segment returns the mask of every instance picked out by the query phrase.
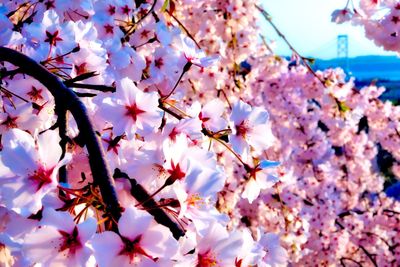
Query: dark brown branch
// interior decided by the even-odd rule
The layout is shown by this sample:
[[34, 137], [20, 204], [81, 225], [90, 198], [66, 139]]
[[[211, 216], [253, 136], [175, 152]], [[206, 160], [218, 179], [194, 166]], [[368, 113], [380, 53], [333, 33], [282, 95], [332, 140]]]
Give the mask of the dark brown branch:
[[155, 221], [169, 228], [175, 239], [179, 239], [180, 237], [185, 235], [184, 230], [168, 216], [168, 215], [150, 195], [135, 179], [129, 177], [126, 173], [122, 172], [117, 168], [114, 173], [113, 178], [121, 178], [128, 179], [131, 185], [131, 191], [130, 189], [131, 194], [143, 207], [148, 212], [154, 217]]
[[346, 267], [345, 260], [348, 261], [350, 261], [354, 263], [358, 266], [362, 267], [363, 265], [359, 262], [353, 259], [345, 257], [342, 257], [340, 260], [341, 266]]
[[376, 260], [375, 260], [373, 255], [367, 251], [365, 247], [361, 245], [359, 245], [359, 246], [370, 260], [374, 266], [374, 267], [378, 267]]
[[64, 84], [67, 86], [70, 86], [70, 84], [87, 79], [94, 77], [98, 75], [95, 71], [91, 71], [93, 72], [87, 72], [76, 76], [76, 77], [69, 79], [65, 81], [64, 80]]
[[61, 103], [64, 105], [65, 109], [70, 111], [76, 121], [79, 130], [85, 141], [89, 155], [89, 162], [95, 183], [99, 186], [102, 197], [107, 206], [107, 210], [117, 222], [121, 215], [121, 208], [119, 204], [114, 184], [114, 180], [111, 176], [108, 166], [104, 159], [104, 152], [99, 138], [96, 134], [89, 117], [85, 106], [74, 92], [63, 84], [58, 78], [32, 59], [17, 51], [4, 47], [0, 47], [0, 61], [6, 61], [20, 68], [22, 72], [33, 77], [44, 85], [50, 92], [54, 96], [56, 104]]
[[64, 82], [65, 85], [66, 83], [66, 86], [74, 88], [88, 89], [95, 90], [103, 92], [115, 92], [116, 90], [116, 88], [111, 86], [101, 85], [86, 84], [74, 83], [68, 83]]
[[16, 75], [20, 73], [21, 71], [18, 67], [17, 69], [11, 70], [0, 70], [0, 79], [7, 78], [5, 77], [10, 77], [11, 79]]
[[[67, 129], [68, 125], [67, 120], [67, 112], [64, 107], [59, 105], [60, 106], [56, 106], [57, 122], [59, 133], [60, 139], [61, 139], [59, 143], [62, 150], [62, 154], [61, 155], [60, 160], [62, 160], [67, 152], [67, 146], [69, 142], [69, 138], [67, 135]], [[67, 170], [65, 165], [63, 165], [59, 170], [59, 182], [62, 183], [68, 183]]]
[[98, 95], [91, 93], [86, 93], [76, 92], [74, 91], [77, 96], [80, 97], [94, 97]]

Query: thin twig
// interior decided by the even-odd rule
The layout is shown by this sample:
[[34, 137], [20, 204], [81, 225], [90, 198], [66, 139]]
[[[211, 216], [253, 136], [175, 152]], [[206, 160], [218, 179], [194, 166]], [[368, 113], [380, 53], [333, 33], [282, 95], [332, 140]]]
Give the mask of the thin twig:
[[200, 45], [198, 43], [192, 35], [184, 25], [174, 16], [172, 12], [168, 11], [167, 12], [179, 25], [185, 32], [189, 38], [193, 40], [196, 45], [198, 49], [201, 49]]
[[324, 87], [326, 87], [326, 85], [323, 79], [321, 79], [311, 67], [308, 62], [306, 57], [303, 57], [291, 44], [287, 39], [285, 36], [277, 27], [273, 22], [269, 13], [259, 6], [255, 5], [256, 8], [260, 11], [262, 15], [269, 23], [274, 29], [278, 35], [288, 46], [293, 53], [300, 58], [304, 65], [313, 76], [317, 78]]
[[133, 33], [136, 29], [137, 25], [143, 21], [148, 15], [152, 13], [157, 3], [157, 0], [154, 0], [154, 1], [149, 11], [135, 23], [127, 30], [125, 36], [124, 35], [123, 40], [127, 40], [128, 36]]
[[350, 261], [356, 264], [357, 266], [362, 267], [363, 265], [359, 262], [353, 259], [345, 257], [342, 257], [340, 260], [341, 265], [344, 267], [346, 267], [345, 260]]
[[372, 254], [371, 254], [366, 250], [364, 246], [360, 245], [359, 246], [367, 256], [370, 260], [374, 266], [374, 267], [378, 267], [378, 265], [375, 259], [374, 259]]
[[174, 92], [182, 79], [184, 75], [188, 70], [189, 72], [189, 70], [192, 65], [192, 64], [189, 60], [184, 66], [182, 72], [179, 77], [175, 84], [175, 85], [168, 95], [164, 97], [163, 96], [163, 100], [165, 100], [169, 98]]

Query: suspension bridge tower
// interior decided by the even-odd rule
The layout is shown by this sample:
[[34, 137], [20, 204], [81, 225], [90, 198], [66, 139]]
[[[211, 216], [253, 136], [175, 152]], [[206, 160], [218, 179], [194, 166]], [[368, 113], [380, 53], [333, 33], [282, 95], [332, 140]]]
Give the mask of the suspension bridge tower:
[[337, 38], [337, 58], [340, 59], [341, 59], [342, 65], [343, 63], [342, 67], [345, 71], [347, 74], [349, 71], [349, 48], [348, 35], [338, 35]]

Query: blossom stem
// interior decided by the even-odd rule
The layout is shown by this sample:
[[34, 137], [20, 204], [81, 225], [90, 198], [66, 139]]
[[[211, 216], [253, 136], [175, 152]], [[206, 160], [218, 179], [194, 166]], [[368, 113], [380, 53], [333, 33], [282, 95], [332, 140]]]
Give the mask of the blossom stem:
[[137, 204], [136, 206], [142, 205], [151, 199], [160, 192], [166, 187], [173, 184], [174, 183], [176, 179], [175, 179], [171, 176], [169, 177], [168, 177], [164, 184], [152, 194], [146, 199], [143, 201]]
[[163, 100], [166, 100], [167, 99], [173, 94], [177, 87], [184, 75], [190, 68], [192, 64], [189, 60], [185, 65], [180, 76], [179, 77], [176, 83], [175, 84], [175, 85], [171, 91], [167, 96], [163, 97]]
[[237, 153], [233, 151], [233, 149], [229, 147], [226, 143], [219, 139], [212, 136], [209, 137], [223, 145], [226, 148], [242, 163], [245, 168], [247, 168], [248, 164], [245, 163]]
[[345, 267], [346, 266], [345, 261], [346, 259], [346, 261], [350, 261], [356, 264], [357, 266], [362, 267], [363, 265], [359, 262], [353, 259], [346, 257], [342, 257], [340, 260], [341, 265]]
[[9, 70], [0, 70], [0, 79], [3, 79], [7, 77], [11, 77], [11, 80], [17, 73], [18, 75], [21, 71], [18, 67], [17, 69]]
[[8, 94], [18, 98], [19, 99], [25, 102], [26, 103], [27, 103], [31, 102], [22, 97], [12, 92], [0, 85], [0, 91], [2, 91], [6, 94]]
[[131, 35], [136, 29], [137, 25], [139, 25], [149, 14], [153, 12], [155, 7], [157, 3], [157, 0], [154, 0], [152, 6], [151, 6], [149, 11], [144, 15], [135, 23], [127, 30], [125, 35], [122, 40], [128, 40], [129, 35]]
[[163, 103], [162, 99], [159, 99], [159, 105], [158, 107], [167, 113], [171, 115], [177, 119], [179, 120], [183, 119], [183, 116], [180, 115], [164, 106], [164, 101]]
[[41, 65], [44, 65], [51, 61], [56, 61], [63, 58], [64, 57], [70, 54], [78, 52], [80, 49], [80, 47], [78, 46], [74, 48], [70, 51], [64, 54], [57, 56], [53, 58], [49, 58], [45, 60], [40, 62]]
[[368, 251], [367, 250], [364, 246], [360, 245], [359, 246], [362, 250], [367, 256], [370, 260], [374, 266], [374, 267], [378, 267], [376, 260], [374, 259], [372, 254]]
[[188, 30], [183, 24], [181, 21], [176, 18], [171, 11], [167, 11], [167, 12], [179, 25], [185, 32], [189, 38], [193, 40], [196, 45], [198, 49], [201, 49], [200, 45], [198, 43], [192, 35]]

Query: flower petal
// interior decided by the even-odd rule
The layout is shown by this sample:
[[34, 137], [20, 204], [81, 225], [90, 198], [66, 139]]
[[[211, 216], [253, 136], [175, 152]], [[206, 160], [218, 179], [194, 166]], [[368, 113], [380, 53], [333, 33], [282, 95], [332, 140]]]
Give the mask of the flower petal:
[[34, 138], [28, 133], [18, 129], [13, 129], [3, 134], [2, 141], [3, 146], [2, 155], [2, 160], [5, 165], [14, 173], [18, 175], [25, 176], [32, 172], [36, 170], [37, 166], [38, 154], [35, 148]]
[[56, 211], [53, 209], [49, 208], [45, 208], [43, 211], [43, 217], [41, 221], [41, 225], [53, 226], [57, 229], [70, 233], [72, 232], [75, 226], [75, 224], [71, 215], [67, 212], [60, 212]]
[[146, 232], [152, 221], [154, 218], [147, 213], [143, 211], [136, 209], [132, 207], [128, 207], [122, 215], [120, 219], [118, 224], [118, 228], [122, 236], [126, 237], [132, 241], [137, 237], [142, 234]]
[[161, 225], [157, 224], [152, 227], [147, 231], [144, 234], [140, 243], [144, 250], [152, 256], [155, 257], [166, 257], [171, 258], [177, 253], [178, 249], [178, 243], [173, 237], [170, 231], [165, 227]]
[[120, 237], [114, 232], [107, 231], [96, 235], [92, 239], [91, 243], [94, 249], [94, 254], [97, 263], [99, 267], [106, 267], [111, 266], [110, 264], [113, 260], [119, 253], [123, 249], [124, 245]]

